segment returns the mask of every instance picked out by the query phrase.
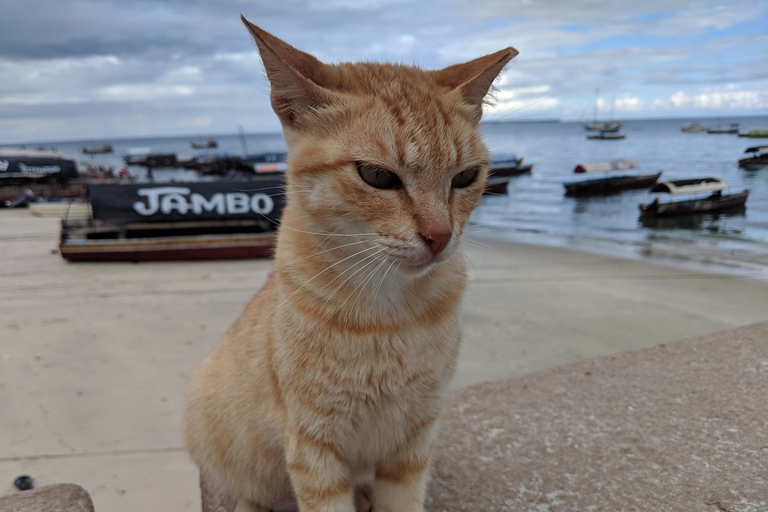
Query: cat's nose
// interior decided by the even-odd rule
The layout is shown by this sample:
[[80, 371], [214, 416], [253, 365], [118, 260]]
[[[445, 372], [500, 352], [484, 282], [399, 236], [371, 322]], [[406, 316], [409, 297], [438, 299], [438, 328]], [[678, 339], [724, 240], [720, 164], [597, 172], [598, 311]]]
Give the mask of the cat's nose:
[[422, 237], [434, 256], [438, 255], [446, 246], [451, 238], [452, 234], [449, 230], [448, 232], [438, 232], [420, 233], [421, 237]]

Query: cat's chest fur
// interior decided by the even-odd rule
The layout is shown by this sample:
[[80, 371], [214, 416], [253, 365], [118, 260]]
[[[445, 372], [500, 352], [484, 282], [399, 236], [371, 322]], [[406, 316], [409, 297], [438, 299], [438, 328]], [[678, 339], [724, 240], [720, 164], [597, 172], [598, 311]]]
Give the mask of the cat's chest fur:
[[[285, 305], [285, 311], [276, 315], [273, 323], [274, 343], [272, 361], [283, 406], [290, 420], [308, 433], [345, 449], [348, 458], [364, 465], [398, 446], [411, 431], [437, 415], [446, 387], [454, 372], [459, 351], [460, 335], [457, 309], [446, 311], [438, 321], [417, 323], [405, 313], [402, 322], [382, 328], [345, 329], [339, 325], [330, 325], [309, 317], [298, 310]], [[432, 304], [402, 304], [403, 308], [414, 310], [426, 309]]]

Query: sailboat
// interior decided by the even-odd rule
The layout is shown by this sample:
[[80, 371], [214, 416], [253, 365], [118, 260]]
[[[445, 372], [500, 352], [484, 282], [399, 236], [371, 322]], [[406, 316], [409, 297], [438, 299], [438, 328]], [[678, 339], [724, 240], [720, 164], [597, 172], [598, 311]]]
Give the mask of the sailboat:
[[[597, 131], [605, 133], [609, 133], [618, 132], [621, 127], [621, 123], [611, 120], [603, 122], [597, 121], [598, 112], [599, 90], [597, 88], [594, 109], [593, 122], [584, 124], [584, 128], [589, 131]], [[611, 108], [611, 113], [613, 110], [613, 101], [612, 99]]]

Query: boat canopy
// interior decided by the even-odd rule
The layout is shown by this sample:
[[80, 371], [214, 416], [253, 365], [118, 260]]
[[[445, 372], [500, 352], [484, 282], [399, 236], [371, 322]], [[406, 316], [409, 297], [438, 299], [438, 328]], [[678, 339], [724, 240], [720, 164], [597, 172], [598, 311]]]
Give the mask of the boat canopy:
[[700, 178], [679, 180], [659, 182], [649, 190], [652, 192], [660, 192], [674, 194], [689, 194], [712, 193], [724, 190], [729, 187], [728, 183], [723, 179], [718, 177], [707, 177], [705, 178]]
[[590, 162], [578, 164], [574, 170], [574, 173], [587, 173], [608, 172], [633, 169], [638, 167], [637, 161], [633, 159], [620, 159], [616, 160], [599, 162]]
[[764, 151], [768, 151], [768, 145], [763, 145], [765, 146], [758, 146], [747, 148], [744, 153], [754, 153]]

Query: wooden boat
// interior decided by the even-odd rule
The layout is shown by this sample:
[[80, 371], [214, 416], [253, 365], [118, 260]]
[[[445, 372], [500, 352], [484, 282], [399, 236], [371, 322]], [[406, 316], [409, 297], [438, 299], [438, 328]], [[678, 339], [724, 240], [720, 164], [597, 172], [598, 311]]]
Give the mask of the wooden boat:
[[745, 134], [739, 133], [738, 135], [739, 137], [760, 138], [768, 138], [768, 128], [752, 128]]
[[489, 195], [503, 195], [508, 193], [508, 185], [511, 178], [510, 176], [498, 176], [490, 175], [487, 180], [485, 189], [484, 194]]
[[92, 212], [90, 217], [67, 217], [63, 219], [59, 248], [63, 258], [73, 261], [117, 260], [130, 261], [193, 259], [226, 259], [271, 256], [276, 240], [276, 228], [284, 203], [284, 179], [272, 176], [262, 177], [245, 182], [226, 182], [164, 183], [117, 185], [90, 185], [89, 196]]
[[31, 197], [43, 199], [54, 198], [84, 198], [87, 191], [85, 184], [76, 182], [79, 177], [79, 173], [74, 159], [68, 155], [54, 151], [24, 150], [8, 148], [0, 148], [0, 205], [5, 205], [25, 197]]
[[662, 171], [650, 174], [640, 174], [636, 171], [638, 164], [634, 159], [621, 159], [605, 162], [593, 162], [578, 164], [573, 171], [577, 174], [590, 174], [596, 176], [585, 180], [564, 182], [564, 186], [566, 195], [593, 195], [614, 193], [624, 190], [648, 187], [656, 183], [661, 175]]
[[739, 123], [732, 123], [726, 128], [721, 127], [721, 125], [717, 125], [717, 127], [707, 129], [707, 133], [712, 134], [739, 134]]
[[140, 147], [142, 148], [129, 148], [123, 158], [125, 164], [130, 165], [141, 166], [150, 168], [163, 167], [176, 167], [178, 164], [177, 155], [173, 153], [162, 153], [152, 152], [151, 148]]
[[595, 135], [588, 135], [586, 139], [597, 140], [620, 140], [625, 138], [626, 136], [623, 134], [612, 132], [604, 131], [600, 131], [600, 133]]
[[190, 144], [191, 148], [195, 149], [218, 148], [218, 141], [214, 138], [210, 138], [206, 140], [191, 141]]
[[506, 176], [511, 177], [530, 173], [533, 166], [533, 164], [523, 164], [523, 159], [514, 155], [510, 156], [501, 156], [492, 157], [489, 166], [489, 176]]
[[110, 144], [97, 144], [80, 148], [82, 153], [91, 155], [98, 154], [107, 154], [113, 152], [113, 146]]
[[689, 133], [702, 133], [707, 132], [707, 128], [699, 123], [695, 122], [691, 122], [681, 127], [681, 131]]
[[[610, 120], [608, 121], [597, 121], [598, 114], [599, 88], [596, 92], [594, 107], [593, 120], [591, 123], [587, 123], [583, 125], [586, 131], [597, 131], [607, 133], [618, 132], [622, 125], [620, 122]], [[612, 99], [611, 106], [611, 116], [612, 118], [614, 102]]]
[[768, 146], [756, 146], [745, 149], [745, 153], [752, 153], [752, 157], [743, 158], [738, 161], [740, 167], [749, 170], [758, 170], [765, 167], [768, 167]]
[[684, 195], [689, 197], [680, 201], [661, 202], [657, 197], [652, 203], [638, 205], [642, 216], [647, 217], [659, 217], [690, 214], [715, 212], [744, 207], [750, 191], [746, 190], [738, 193], [728, 194], [721, 193], [729, 187], [726, 181], [718, 177], [697, 178], [660, 182], [651, 188], [650, 192], [674, 195]]

